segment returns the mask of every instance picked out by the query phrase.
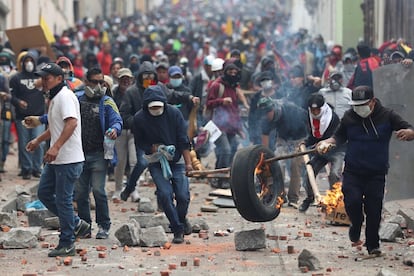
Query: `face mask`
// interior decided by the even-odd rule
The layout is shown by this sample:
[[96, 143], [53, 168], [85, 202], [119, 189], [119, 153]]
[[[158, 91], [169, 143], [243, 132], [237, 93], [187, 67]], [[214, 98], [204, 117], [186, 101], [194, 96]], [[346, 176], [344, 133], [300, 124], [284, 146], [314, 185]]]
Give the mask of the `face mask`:
[[265, 80], [261, 82], [260, 83], [261, 87], [265, 90], [272, 88], [272, 80]]
[[2, 71], [5, 73], [10, 73], [11, 69], [10, 70], [10, 66], [6, 65], [2, 66], [1, 67]]
[[182, 83], [182, 79], [180, 78], [178, 79], [170, 79], [170, 83], [172, 87], [179, 87]]
[[34, 68], [34, 63], [30, 61], [26, 63], [25, 66], [25, 70], [28, 72], [33, 72]]
[[152, 109], [148, 109], [149, 113], [153, 116], [159, 116], [163, 114], [164, 108], [165, 107], [163, 107], [153, 110]]
[[95, 88], [91, 88], [90, 86], [86, 86], [85, 89], [85, 95], [90, 98], [100, 98], [105, 95], [106, 91], [106, 87], [101, 87], [99, 83], [98, 85], [95, 86]]
[[329, 85], [332, 90], [335, 91], [339, 90], [341, 88], [341, 84], [337, 81], [335, 80], [331, 80], [330, 83], [330, 85]]
[[371, 113], [371, 110], [369, 106], [367, 105], [363, 105], [359, 106], [353, 106], [353, 108], [354, 112], [358, 114], [360, 117], [364, 118], [368, 117]]
[[316, 115], [312, 113], [310, 113], [311, 117], [314, 119], [320, 119], [322, 116], [322, 112], [321, 112], [317, 115]]

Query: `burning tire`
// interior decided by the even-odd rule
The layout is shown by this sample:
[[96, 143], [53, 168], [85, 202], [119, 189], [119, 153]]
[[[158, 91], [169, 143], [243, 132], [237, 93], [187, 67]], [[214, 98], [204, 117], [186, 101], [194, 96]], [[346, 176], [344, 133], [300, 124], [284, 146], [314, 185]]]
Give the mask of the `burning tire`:
[[266, 159], [274, 157], [274, 153], [268, 148], [262, 145], [253, 145], [240, 150], [235, 155], [231, 169], [231, 189], [236, 208], [243, 218], [249, 221], [256, 222], [263, 222], [270, 221], [279, 216], [281, 204], [281, 194], [284, 188], [282, 172], [278, 162], [262, 162]]

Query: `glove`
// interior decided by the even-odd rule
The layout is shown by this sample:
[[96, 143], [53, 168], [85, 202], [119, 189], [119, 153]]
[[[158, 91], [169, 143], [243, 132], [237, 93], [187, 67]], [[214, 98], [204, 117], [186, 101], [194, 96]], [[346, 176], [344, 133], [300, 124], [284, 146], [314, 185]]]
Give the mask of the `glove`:
[[41, 123], [39, 117], [40, 116], [26, 116], [22, 122], [23, 126], [24, 126], [29, 129], [34, 128], [41, 125]]
[[318, 153], [322, 155], [323, 154], [325, 154], [332, 149], [335, 145], [333, 144], [322, 141], [318, 143], [316, 147]]

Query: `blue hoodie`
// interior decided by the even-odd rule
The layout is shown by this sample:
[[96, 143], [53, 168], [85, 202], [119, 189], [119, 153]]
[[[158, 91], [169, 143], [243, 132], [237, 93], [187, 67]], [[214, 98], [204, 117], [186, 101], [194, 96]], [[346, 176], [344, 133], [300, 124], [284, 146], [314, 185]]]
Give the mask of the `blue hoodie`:
[[[136, 146], [142, 149], [147, 154], [152, 154], [152, 145], [157, 144], [170, 145], [174, 145], [176, 149], [174, 158], [172, 162], [177, 162], [181, 157], [183, 150], [190, 149], [190, 142], [187, 135], [187, 130], [185, 121], [179, 109], [166, 103], [167, 99], [160, 85], [154, 85], [156, 86], [151, 86], [144, 91], [143, 98], [143, 107], [140, 111], [136, 113], [133, 120], [132, 131], [133, 132]], [[148, 110], [148, 104], [153, 101], [160, 101], [164, 103], [164, 111], [162, 115], [158, 116], [152, 116]]]

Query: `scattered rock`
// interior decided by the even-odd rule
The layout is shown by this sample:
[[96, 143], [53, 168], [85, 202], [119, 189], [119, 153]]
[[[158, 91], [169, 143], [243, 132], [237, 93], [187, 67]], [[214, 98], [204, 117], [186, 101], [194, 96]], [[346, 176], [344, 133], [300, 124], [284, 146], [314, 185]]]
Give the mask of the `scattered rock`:
[[244, 231], [235, 232], [235, 246], [237, 251], [245, 251], [262, 249], [266, 247], [266, 238], [264, 229], [260, 228], [261, 229], [256, 229]]
[[382, 223], [379, 232], [379, 236], [381, 241], [395, 242], [393, 241], [395, 241], [397, 237], [403, 237], [403, 233], [401, 228], [399, 224], [391, 223]]
[[321, 269], [320, 265], [320, 261], [309, 251], [307, 249], [303, 249], [298, 258], [298, 266], [299, 268], [303, 267], [307, 267], [308, 269], [312, 271]]

